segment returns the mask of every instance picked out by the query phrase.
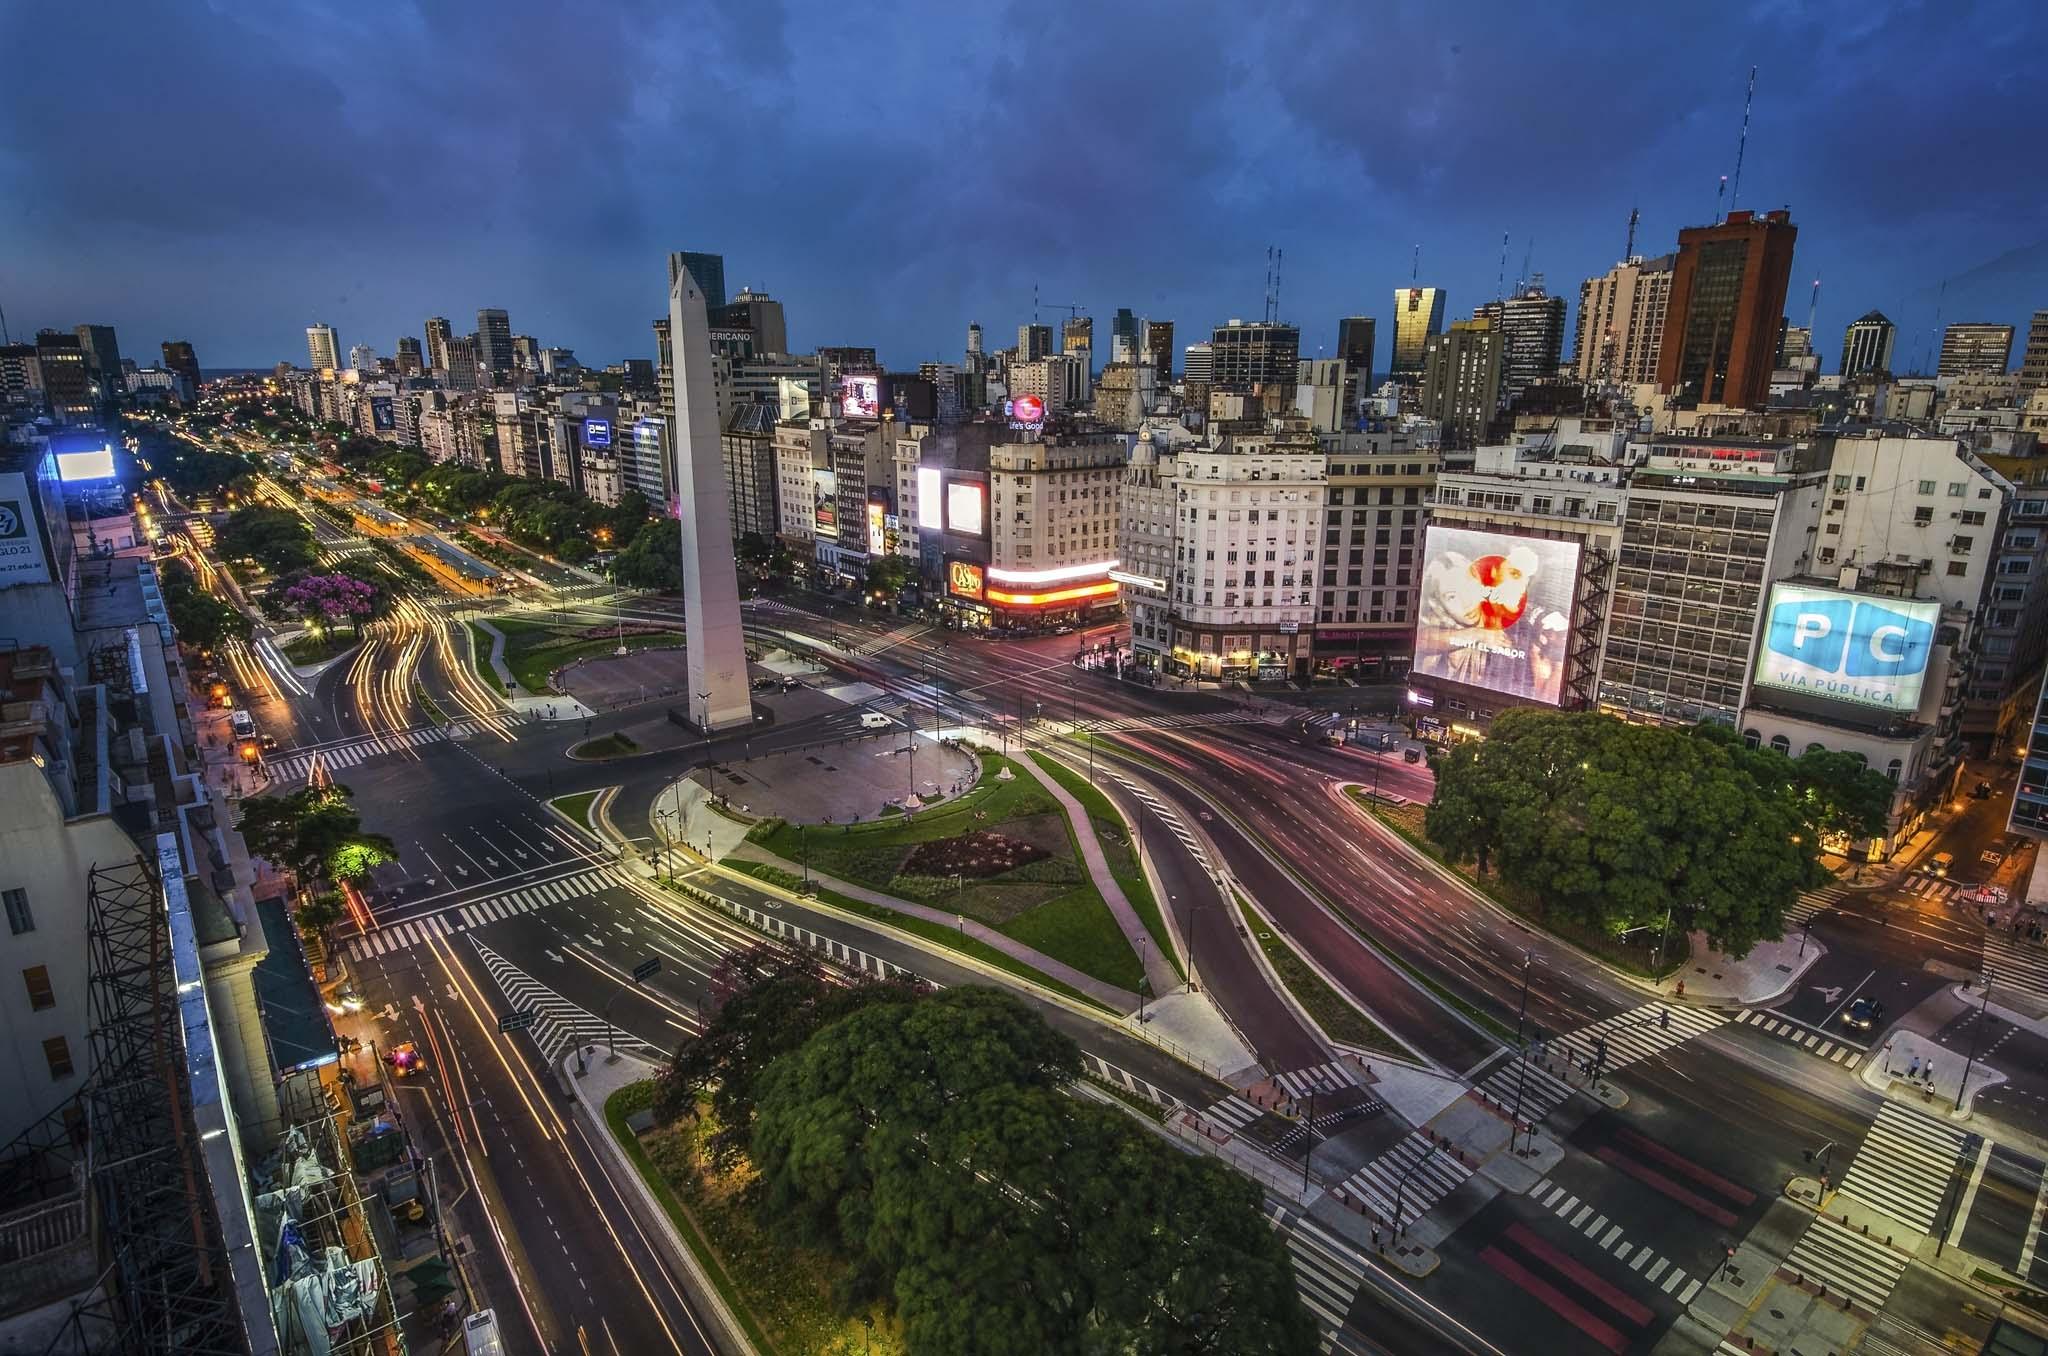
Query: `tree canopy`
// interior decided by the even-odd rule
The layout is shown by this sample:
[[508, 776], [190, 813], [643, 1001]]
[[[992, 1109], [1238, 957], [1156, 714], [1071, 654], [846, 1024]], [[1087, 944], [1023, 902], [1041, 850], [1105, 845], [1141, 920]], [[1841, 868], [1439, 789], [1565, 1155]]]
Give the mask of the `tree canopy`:
[[254, 631], [249, 619], [237, 608], [204, 592], [198, 585], [189, 567], [176, 561], [165, 563], [160, 576], [166, 610], [181, 642], [206, 650], [216, 649], [230, 639], [248, 640]]
[[296, 872], [304, 881], [322, 877], [338, 881], [356, 879], [397, 856], [395, 844], [385, 835], [364, 832], [349, 789], [338, 783], [243, 801], [237, 826], [252, 854]]
[[1661, 923], [1668, 908], [1681, 926], [1705, 931], [1714, 947], [1743, 955], [1758, 941], [1781, 936], [1784, 913], [1800, 892], [1826, 879], [1817, 859], [1818, 835], [1784, 759], [1785, 775], [1723, 732], [1634, 725], [1600, 715], [1519, 708], [1501, 714], [1486, 741], [1460, 745], [1436, 761], [1436, 793], [1427, 813], [1426, 833], [1450, 855], [1489, 867], [1545, 914], [1614, 933]]
[[311, 567], [316, 562], [314, 538], [310, 528], [295, 511], [253, 504], [230, 513], [217, 535], [217, 549], [224, 558], [254, 560], [272, 574], [282, 574]]

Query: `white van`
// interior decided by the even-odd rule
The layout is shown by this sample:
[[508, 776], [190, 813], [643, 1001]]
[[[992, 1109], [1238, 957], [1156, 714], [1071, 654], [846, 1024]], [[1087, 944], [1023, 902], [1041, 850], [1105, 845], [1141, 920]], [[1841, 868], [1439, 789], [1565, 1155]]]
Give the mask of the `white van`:
[[468, 1315], [463, 1326], [466, 1356], [503, 1356], [503, 1348], [499, 1337], [494, 1310], [487, 1309]]
[[861, 728], [874, 730], [891, 728], [896, 723], [888, 715], [877, 712], [863, 712], [860, 718]]
[[231, 727], [235, 737], [244, 739], [255, 738], [256, 728], [252, 717], [247, 710], [238, 708], [232, 711], [230, 719]]

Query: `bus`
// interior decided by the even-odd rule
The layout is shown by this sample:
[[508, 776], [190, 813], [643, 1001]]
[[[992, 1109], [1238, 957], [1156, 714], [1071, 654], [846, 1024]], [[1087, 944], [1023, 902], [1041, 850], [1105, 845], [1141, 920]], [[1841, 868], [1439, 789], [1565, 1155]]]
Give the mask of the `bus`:
[[463, 1326], [466, 1356], [503, 1356], [504, 1350], [500, 1341], [494, 1310], [485, 1309], [467, 1316]]

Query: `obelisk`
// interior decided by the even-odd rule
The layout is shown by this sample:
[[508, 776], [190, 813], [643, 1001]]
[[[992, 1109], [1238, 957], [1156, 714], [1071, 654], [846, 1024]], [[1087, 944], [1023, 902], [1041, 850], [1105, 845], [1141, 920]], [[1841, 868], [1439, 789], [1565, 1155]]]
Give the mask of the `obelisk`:
[[735, 561], [704, 295], [679, 255], [671, 255], [670, 316], [675, 417], [672, 439], [675, 457], [684, 603], [689, 718], [704, 728], [719, 730], [752, 724], [752, 711]]

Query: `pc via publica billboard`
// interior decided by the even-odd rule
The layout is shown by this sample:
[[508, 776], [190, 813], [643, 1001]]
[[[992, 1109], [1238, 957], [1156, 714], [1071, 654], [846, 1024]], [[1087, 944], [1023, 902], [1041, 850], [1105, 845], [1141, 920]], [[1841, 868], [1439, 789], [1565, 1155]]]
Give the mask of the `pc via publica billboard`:
[[1940, 606], [1937, 602], [1870, 597], [1819, 587], [1782, 583], [1773, 586], [1752, 682], [1758, 687], [1807, 694], [1865, 707], [1909, 714], [1916, 710], [1933, 649]]
[[1560, 702], [1572, 605], [1580, 553], [1580, 544], [1461, 527], [1433, 526], [1426, 529], [1413, 674], [1454, 682], [1526, 701], [1555, 705]]

